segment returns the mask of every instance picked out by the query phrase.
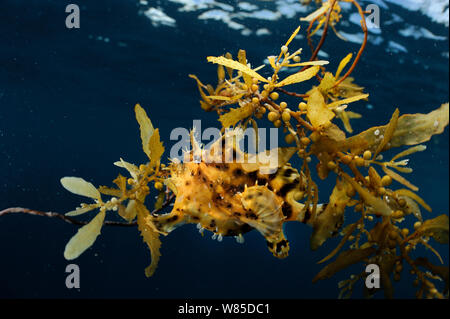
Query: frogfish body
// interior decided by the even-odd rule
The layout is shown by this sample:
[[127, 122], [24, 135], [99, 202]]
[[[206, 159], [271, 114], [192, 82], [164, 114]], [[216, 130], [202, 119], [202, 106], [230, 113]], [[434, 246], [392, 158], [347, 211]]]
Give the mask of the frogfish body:
[[[254, 161], [250, 163], [251, 156], [241, 151], [238, 143], [224, 143], [225, 139], [234, 137], [239, 138], [234, 131], [226, 133], [213, 144], [209, 150], [202, 150], [191, 134], [192, 151], [184, 153], [184, 163], [172, 163], [169, 168], [171, 176], [167, 184], [177, 196], [172, 211], [167, 214], [156, 216], [153, 223], [162, 232], [168, 233], [178, 226], [188, 223], [194, 223], [202, 234], [206, 230], [213, 232], [213, 237], [220, 241], [226, 236], [234, 236], [238, 242], [243, 242], [243, 234], [255, 229], [263, 235], [271, 252], [278, 258], [284, 258], [288, 255], [289, 244], [283, 232], [283, 223], [290, 221], [298, 221], [304, 223], [310, 223], [311, 207], [298, 202], [303, 198], [308, 185], [305, 176], [287, 162], [295, 152], [295, 148], [278, 148], [278, 163], [270, 174], [260, 168], [268, 165]], [[200, 152], [204, 152], [201, 161], [196, 155]], [[318, 205], [317, 212], [322, 211], [322, 205]], [[227, 160], [231, 155], [232, 161]]]

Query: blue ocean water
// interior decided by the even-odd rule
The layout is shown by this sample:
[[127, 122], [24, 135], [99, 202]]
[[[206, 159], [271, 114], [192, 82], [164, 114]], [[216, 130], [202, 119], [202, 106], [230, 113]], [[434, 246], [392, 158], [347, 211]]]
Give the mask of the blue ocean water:
[[[147, 4], [130, 0], [76, 1], [81, 9], [81, 29], [67, 29], [65, 7], [70, 2], [42, 0], [0, 0], [0, 209], [18, 206], [47, 211], [66, 212], [79, 205], [81, 198], [64, 190], [58, 180], [64, 176], [80, 176], [98, 185], [109, 185], [121, 170], [112, 164], [121, 157], [130, 162], [139, 163], [145, 161], [133, 108], [138, 102], [146, 109], [168, 149], [175, 142], [168, 139], [174, 127], [191, 128], [193, 119], [201, 119], [204, 127], [219, 126], [215, 115], [201, 111], [196, 84], [187, 74], [196, 74], [206, 83], [216, 83], [216, 67], [206, 62], [206, 56], [217, 56], [244, 48], [252, 65], [260, 65], [268, 55], [275, 54], [299, 23], [300, 14], [290, 19], [266, 20], [254, 18], [246, 22], [253, 30], [265, 28], [271, 32], [266, 36], [245, 35], [214, 19], [198, 19], [197, 11], [180, 11], [177, 1], [151, 1]], [[65, 283], [67, 261], [63, 257], [64, 246], [77, 228], [57, 220], [24, 215], [9, 215], [0, 218], [0, 298], [337, 298], [339, 281], [362, 270], [355, 266], [328, 280], [312, 284], [311, 280], [320, 269], [316, 262], [333, 249], [339, 240], [331, 240], [314, 253], [309, 248], [310, 227], [300, 224], [289, 224], [285, 229], [291, 245], [290, 256], [283, 260], [275, 259], [268, 251], [262, 237], [256, 232], [246, 233], [244, 246], [226, 238], [220, 243], [199, 235], [194, 225], [181, 227], [163, 239], [161, 260], [154, 276], [146, 280], [144, 270], [151, 258], [136, 229], [104, 227], [95, 245], [74, 262], [81, 268], [81, 289], [67, 290]], [[359, 132], [371, 126], [385, 124], [397, 106], [401, 113], [426, 113], [449, 100], [448, 27], [434, 22], [419, 12], [389, 4], [389, 9], [382, 9], [381, 34], [371, 34], [384, 39], [382, 44], [370, 42], [353, 76], [370, 95], [370, 102], [354, 103], [351, 109], [362, 114], [364, 118], [353, 122], [355, 131]], [[420, 187], [420, 194], [433, 208], [432, 216], [448, 212], [449, 170], [448, 145], [449, 138], [447, 128], [442, 135], [433, 137], [426, 151], [412, 156], [410, 165], [415, 171], [408, 179]], [[324, 48], [333, 70], [348, 52], [356, 53], [359, 47], [357, 43], [343, 41], [330, 32]], [[176, 26], [155, 26], [144, 13], [147, 7], [164, 8], [165, 13], [176, 20]], [[404, 36], [397, 31], [407, 25], [417, 26], [445, 38], [438, 40], [424, 37]], [[395, 287], [396, 298], [414, 297], [411, 275], [405, 274]], [[394, 13], [404, 20], [396, 23], [383, 23], [383, 11], [391, 20]], [[328, 198], [330, 184], [320, 181], [322, 200]], [[436, 245], [437, 249], [448, 265], [448, 246]], [[310, 54], [304, 37], [291, 44], [304, 48], [304, 55]], [[343, 22], [346, 29], [359, 31], [357, 25]], [[270, 2], [256, 1], [260, 7], [271, 6]], [[360, 286], [354, 293], [354, 297], [363, 297]], [[438, 262], [427, 250], [419, 252]], [[236, 8], [237, 1], [229, 1]]]

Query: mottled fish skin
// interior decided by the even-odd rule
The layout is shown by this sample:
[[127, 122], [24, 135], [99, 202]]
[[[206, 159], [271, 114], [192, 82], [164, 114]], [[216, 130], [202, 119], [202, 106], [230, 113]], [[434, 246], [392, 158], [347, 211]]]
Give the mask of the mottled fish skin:
[[234, 159], [247, 156], [234, 146], [226, 149], [225, 144], [218, 140], [222, 152], [211, 153], [215, 160], [211, 162], [200, 161], [195, 163], [193, 152], [185, 153], [185, 159], [191, 160], [181, 164], [172, 164], [170, 183], [175, 186], [177, 196], [171, 213], [155, 217], [154, 224], [160, 231], [168, 233], [178, 226], [187, 223], [195, 223], [201, 232], [206, 229], [214, 233], [214, 237], [221, 238], [225, 236], [239, 236], [253, 229], [257, 230], [265, 237], [269, 249], [278, 259], [287, 257], [289, 249], [289, 244], [283, 232], [283, 223], [289, 221], [308, 222], [308, 211], [304, 205], [293, 199], [304, 193], [307, 187], [305, 177], [288, 164], [279, 167], [275, 173], [269, 174], [261, 174], [259, 170], [248, 173], [240, 162], [223, 163], [225, 154], [234, 154]]

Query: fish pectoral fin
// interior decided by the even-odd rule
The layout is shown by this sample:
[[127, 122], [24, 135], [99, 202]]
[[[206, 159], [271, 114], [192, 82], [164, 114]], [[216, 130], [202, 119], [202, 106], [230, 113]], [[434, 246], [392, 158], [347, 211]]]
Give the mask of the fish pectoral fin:
[[242, 219], [242, 221], [259, 231], [265, 238], [268, 244], [270, 251], [277, 257], [282, 258], [286, 257], [289, 249], [289, 245], [283, 233], [283, 224], [285, 217], [282, 212], [282, 205], [276, 197], [276, 195], [265, 186], [254, 186], [246, 188], [242, 195], [242, 203], [244, 207], [248, 212]]

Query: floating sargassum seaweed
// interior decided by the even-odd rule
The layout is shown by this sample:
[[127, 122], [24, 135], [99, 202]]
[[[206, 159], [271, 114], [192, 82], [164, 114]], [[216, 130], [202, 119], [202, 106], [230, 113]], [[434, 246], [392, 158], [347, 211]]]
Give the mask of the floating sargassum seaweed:
[[[209, 230], [218, 241], [232, 235], [241, 244], [247, 231], [256, 230], [264, 237], [269, 250], [276, 258], [288, 257], [289, 243], [283, 231], [285, 222], [301, 222], [312, 226], [311, 249], [317, 249], [331, 237], [342, 235], [341, 242], [318, 263], [333, 260], [315, 276], [314, 281], [328, 278], [356, 263], [377, 265], [380, 270], [382, 287], [387, 298], [394, 297], [392, 279], [399, 281], [405, 264], [410, 267], [418, 288], [416, 297], [448, 298], [448, 266], [435, 265], [425, 257], [413, 257], [410, 252], [421, 245], [432, 251], [442, 264], [442, 258], [431, 242], [448, 244], [449, 220], [445, 214], [429, 219], [421, 213], [420, 206], [431, 212], [431, 208], [417, 193], [419, 189], [400, 174], [413, 172], [404, 157], [426, 149], [424, 143], [444, 131], [449, 121], [449, 103], [442, 104], [438, 109], [425, 114], [402, 114], [396, 109], [389, 122], [348, 137], [353, 132], [349, 120], [360, 118], [360, 114], [347, 110], [348, 105], [370, 97], [349, 76], [365, 46], [365, 42], [345, 74], [341, 75], [354, 56], [350, 53], [342, 59], [334, 74], [324, 69], [329, 61], [317, 61], [315, 56], [322, 45], [321, 41], [309, 61], [301, 62], [301, 49], [289, 53], [289, 47], [301, 28], [297, 28], [277, 54], [267, 57], [273, 74], [267, 78], [259, 73], [262, 67], [251, 68], [244, 50], [239, 50], [236, 61], [229, 52], [224, 56], [206, 58], [217, 66], [218, 86], [205, 85], [194, 75], [189, 75], [196, 81], [201, 98], [200, 105], [203, 110], [217, 112], [224, 133], [211, 150], [203, 150], [191, 135], [192, 150], [185, 153], [185, 162], [172, 161], [168, 166], [162, 163], [163, 148], [158, 129], [154, 128], [144, 109], [139, 104], [134, 108], [139, 125], [143, 151], [148, 157], [148, 163], [135, 165], [122, 159], [114, 164], [128, 171], [129, 178], [119, 175], [114, 181], [115, 187], [97, 187], [78, 177], [61, 178], [62, 185], [72, 193], [90, 198], [94, 203], [84, 203], [66, 215], [77, 216], [98, 209], [98, 214], [69, 240], [64, 253], [65, 259], [74, 259], [92, 246], [100, 233], [107, 213], [115, 212], [128, 223], [135, 222], [151, 253], [151, 264], [145, 270], [146, 277], [154, 275], [161, 253], [161, 235], [165, 236], [183, 224], [195, 223], [201, 234]], [[239, 148], [237, 143], [228, 146], [222, 141], [229, 137], [239, 139], [241, 130], [250, 125], [257, 129], [257, 122], [266, 114], [273, 126], [284, 128], [286, 142], [294, 146], [277, 149], [278, 163], [274, 166], [259, 162], [247, 163], [252, 156]], [[323, 34], [330, 25], [339, 37], [335, 26], [341, 19], [339, 1], [329, 0], [304, 20], [309, 22], [308, 37], [323, 28]], [[318, 162], [316, 168], [319, 178], [328, 180], [335, 185], [327, 202], [320, 204], [318, 187], [312, 178], [310, 164], [314, 156]], [[340, 297], [349, 297], [356, 282], [364, 279], [368, 274], [364, 270], [339, 283]], [[316, 78], [320, 82], [305, 93], [289, 92], [283, 88]], [[298, 106], [289, 108], [285, 101], [278, 102], [282, 93], [302, 99]], [[356, 222], [345, 225], [345, 215], [351, 206], [360, 216]], [[157, 192], [155, 208], [151, 213], [144, 202], [151, 192]], [[300, 71], [280, 80], [279, 74], [283, 68], [302, 67]], [[385, 150], [407, 146], [388, 161], [383, 160]], [[351, 1], [361, 14], [363, 30], [367, 38], [364, 14], [356, 1]], [[197, 151], [207, 154], [214, 161], [195, 160]], [[412, 230], [401, 225], [407, 219], [417, 219]], [[233, 153], [235, 161], [224, 163], [223, 154]], [[290, 163], [295, 154], [303, 164], [297, 168]], [[161, 212], [173, 199], [175, 204], [169, 213]], [[441, 279], [446, 283], [441, 290], [434, 284]], [[341, 120], [346, 133], [333, 122]], [[365, 288], [369, 296], [376, 291]], [[402, 187], [394, 190], [394, 181]]]

